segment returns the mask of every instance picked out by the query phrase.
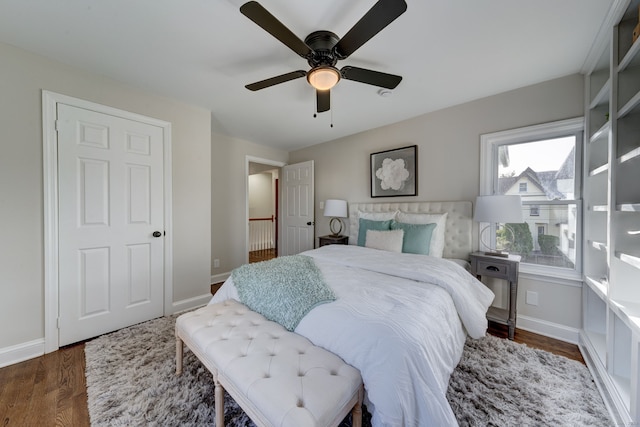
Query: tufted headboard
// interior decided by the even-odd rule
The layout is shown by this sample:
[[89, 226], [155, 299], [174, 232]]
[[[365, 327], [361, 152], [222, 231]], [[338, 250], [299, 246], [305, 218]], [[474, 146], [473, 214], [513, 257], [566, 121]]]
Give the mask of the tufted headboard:
[[447, 202], [408, 202], [386, 203], [349, 203], [349, 244], [356, 244], [359, 225], [358, 211], [371, 212], [392, 212], [397, 210], [409, 213], [448, 213], [445, 230], [445, 246], [443, 255], [445, 258], [468, 259], [473, 247], [472, 231], [474, 224], [472, 220], [472, 203], [468, 201], [451, 201]]

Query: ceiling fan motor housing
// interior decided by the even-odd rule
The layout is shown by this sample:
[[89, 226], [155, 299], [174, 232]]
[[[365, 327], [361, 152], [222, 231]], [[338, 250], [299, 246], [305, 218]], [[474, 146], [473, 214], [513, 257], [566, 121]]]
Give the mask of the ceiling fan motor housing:
[[306, 59], [311, 67], [315, 67], [324, 65], [329, 66], [335, 66], [338, 60], [333, 49], [340, 39], [335, 33], [322, 30], [313, 32], [306, 37], [304, 41], [305, 43], [312, 51]]

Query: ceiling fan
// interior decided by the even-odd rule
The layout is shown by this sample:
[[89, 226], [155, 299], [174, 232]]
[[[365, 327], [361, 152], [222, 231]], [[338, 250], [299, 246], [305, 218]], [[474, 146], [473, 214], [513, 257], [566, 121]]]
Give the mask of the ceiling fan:
[[317, 113], [330, 110], [330, 90], [342, 78], [393, 90], [402, 80], [401, 76], [346, 65], [339, 70], [335, 66], [337, 61], [345, 59], [407, 10], [407, 3], [403, 0], [380, 0], [341, 38], [332, 32], [323, 30], [312, 32], [303, 41], [256, 1], [249, 1], [240, 7], [240, 12], [306, 60], [311, 67], [309, 71], [300, 70], [294, 71], [246, 85], [247, 89], [255, 91], [306, 76], [308, 83], [316, 89]]

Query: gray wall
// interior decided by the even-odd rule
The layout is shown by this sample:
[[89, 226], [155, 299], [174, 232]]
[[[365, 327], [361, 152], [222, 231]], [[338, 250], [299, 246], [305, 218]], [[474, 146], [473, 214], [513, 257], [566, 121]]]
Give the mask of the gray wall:
[[[582, 116], [584, 107], [583, 94], [583, 76], [576, 74], [448, 108], [394, 124], [296, 151], [290, 153], [290, 163], [315, 160], [316, 230], [316, 235], [328, 234], [328, 223], [319, 209], [319, 202], [331, 198], [344, 199], [353, 202], [382, 201], [391, 199], [370, 199], [369, 176], [369, 153], [415, 144], [418, 145], [418, 197], [395, 197], [392, 201], [445, 200], [474, 200], [479, 192], [480, 135], [493, 132], [564, 119]], [[522, 279], [519, 291], [519, 314], [574, 328], [581, 328], [581, 288]], [[539, 292], [539, 306], [524, 305], [524, 294], [530, 289]]]
[[[243, 140], [229, 137], [219, 133], [213, 133], [211, 140], [212, 145], [211, 152], [212, 175], [211, 224], [212, 233], [211, 248], [211, 279], [213, 284], [225, 280], [228, 276], [230, 271], [246, 262], [248, 258], [246, 234], [248, 229], [247, 222], [247, 211], [248, 207], [247, 190], [248, 176], [246, 168], [247, 156], [277, 162], [287, 163], [289, 155], [286, 151], [274, 149]], [[220, 267], [215, 269], [213, 259], [220, 259]]]
[[172, 123], [173, 223], [173, 302], [206, 295], [209, 289], [211, 240], [211, 164], [210, 160], [211, 126], [211, 113], [207, 110], [149, 94], [95, 74], [91, 74], [4, 44], [0, 44], [0, 290], [0, 349], [44, 338], [43, 207], [43, 173], [41, 93], [43, 89], [167, 121]]

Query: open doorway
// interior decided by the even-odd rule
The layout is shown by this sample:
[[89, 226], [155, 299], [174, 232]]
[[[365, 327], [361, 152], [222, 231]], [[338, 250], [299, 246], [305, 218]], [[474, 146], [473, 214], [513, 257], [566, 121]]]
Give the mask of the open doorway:
[[277, 256], [278, 242], [278, 215], [279, 211], [278, 188], [280, 168], [272, 165], [249, 161], [248, 167], [248, 263], [258, 262], [272, 259]]

